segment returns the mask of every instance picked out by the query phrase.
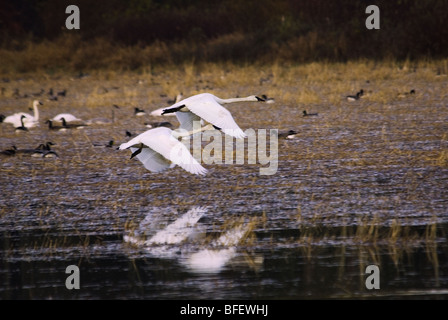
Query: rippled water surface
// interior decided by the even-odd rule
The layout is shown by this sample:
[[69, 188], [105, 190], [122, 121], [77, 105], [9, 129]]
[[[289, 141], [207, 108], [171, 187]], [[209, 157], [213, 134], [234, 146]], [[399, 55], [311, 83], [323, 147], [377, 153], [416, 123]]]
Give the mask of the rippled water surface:
[[[41, 81], [41, 86], [67, 89], [67, 95], [54, 102], [43, 97], [40, 126], [22, 134], [16, 134], [10, 125], [0, 124], [0, 145], [3, 151], [14, 144], [19, 148], [29, 148], [50, 140], [59, 158], [36, 158], [26, 155], [2, 156], [0, 166], [0, 233], [1, 237], [0, 298], [5, 299], [238, 299], [401, 298], [447, 299], [448, 295], [448, 146], [447, 141], [448, 121], [447, 82], [414, 82], [417, 95], [403, 99], [392, 98], [386, 102], [366, 98], [356, 102], [302, 104], [293, 100], [277, 98], [275, 104], [245, 103], [228, 106], [241, 128], [295, 130], [299, 133], [294, 139], [278, 139], [278, 171], [272, 175], [260, 175], [261, 164], [204, 164], [209, 171], [205, 177], [194, 176], [177, 167], [158, 174], [150, 173], [126, 151], [116, 150], [116, 146], [128, 140], [124, 132], [140, 133], [147, 129], [143, 123], [161, 120], [154, 117], [134, 117], [133, 110], [137, 106], [148, 111], [167, 105], [163, 86], [157, 83], [138, 84], [146, 76], [128, 75], [99, 80], [95, 77], [79, 79], [60, 78]], [[3, 85], [7, 92], [0, 100], [0, 113], [8, 115], [31, 106], [30, 99], [15, 98], [9, 93], [19, 86], [23, 92], [39, 91], [40, 85], [34, 80], [12, 79]], [[101, 117], [114, 122], [107, 124], [93, 124], [83, 129], [60, 132], [49, 131], [43, 121], [61, 112], [70, 112], [86, 120]], [[79, 266], [80, 289], [67, 290], [65, 268], [70, 265]], [[366, 289], [367, 265], [379, 266], [380, 289]], [[267, 87], [253, 87], [235, 90], [239, 96], [262, 93]], [[316, 117], [302, 117], [303, 107], [319, 113]], [[230, 96], [222, 87], [213, 93], [223, 97]], [[380, 86], [370, 85], [373, 91], [395, 84], [391, 82]], [[116, 143], [113, 148], [104, 147], [111, 139]], [[285, 88], [292, 94], [299, 87]]]

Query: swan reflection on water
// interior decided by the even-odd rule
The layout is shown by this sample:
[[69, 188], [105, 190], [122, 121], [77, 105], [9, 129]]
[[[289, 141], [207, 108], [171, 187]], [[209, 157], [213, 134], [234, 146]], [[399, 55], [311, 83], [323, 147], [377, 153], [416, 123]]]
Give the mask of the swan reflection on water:
[[233, 258], [237, 255], [237, 246], [238, 244], [250, 230], [250, 226], [246, 224], [247, 225], [238, 225], [223, 234], [216, 240], [211, 243], [211, 248], [221, 248], [219, 249], [203, 249], [190, 255], [191, 256], [182, 263], [191, 270], [198, 272], [218, 272]]
[[[146, 239], [139, 234], [151, 233], [150, 229], [161, 223], [152, 213], [147, 215], [133, 235], [124, 235], [124, 241], [130, 244], [143, 248], [153, 255], [162, 258], [175, 258], [179, 259], [180, 263], [192, 272], [209, 273], [215, 273], [219, 272], [234, 258], [238, 257], [238, 245], [251, 231], [253, 225], [249, 223], [243, 224], [238, 224], [226, 231], [219, 237], [209, 243], [199, 243], [195, 240], [202, 231], [198, 221], [204, 216], [207, 211], [206, 207], [193, 207], [187, 212], [165, 227]], [[262, 264], [263, 258], [257, 257], [248, 261], [256, 261], [258, 265]]]

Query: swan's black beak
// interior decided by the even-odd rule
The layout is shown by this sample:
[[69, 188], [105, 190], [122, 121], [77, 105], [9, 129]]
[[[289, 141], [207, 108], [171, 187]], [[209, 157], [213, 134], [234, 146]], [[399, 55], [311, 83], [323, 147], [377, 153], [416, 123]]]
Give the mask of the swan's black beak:
[[257, 96], [256, 97], [257, 101], [264, 101], [262, 102], [266, 101], [266, 100]]

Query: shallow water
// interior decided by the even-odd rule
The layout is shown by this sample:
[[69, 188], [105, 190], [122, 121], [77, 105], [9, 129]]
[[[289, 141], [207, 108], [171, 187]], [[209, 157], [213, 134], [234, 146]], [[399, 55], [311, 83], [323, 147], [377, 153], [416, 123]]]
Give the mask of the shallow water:
[[[126, 151], [103, 147], [112, 138], [117, 145], [128, 140], [124, 131], [144, 132], [143, 121], [161, 121], [155, 117], [137, 118], [132, 115], [133, 107], [145, 105], [148, 93], [127, 97], [122, 93], [133, 88], [133, 77], [102, 82], [112, 86], [120, 82], [120, 91], [109, 98], [94, 94], [96, 81], [87, 79], [81, 81], [47, 80], [48, 87], [71, 83], [68, 96], [57, 103], [47, 102], [41, 109], [42, 118], [69, 111], [84, 119], [103, 116], [109, 120], [114, 109], [114, 123], [106, 125], [92, 125], [80, 130], [65, 132], [50, 132], [44, 124], [18, 136], [7, 124], [1, 124], [0, 147], [33, 147], [44, 141], [55, 141], [54, 149], [60, 156], [55, 159], [32, 158], [27, 156], [1, 157], [0, 232], [1, 236], [0, 295], [1, 299], [236, 299], [403, 298], [446, 299], [448, 283], [448, 179], [447, 154], [448, 110], [443, 94], [436, 104], [425, 94], [403, 101], [391, 101], [387, 108], [381, 103], [367, 100], [359, 102], [346, 113], [338, 105], [312, 106], [319, 111], [319, 117], [301, 118], [301, 107], [292, 115], [285, 110], [295, 110], [294, 106], [277, 101], [274, 105], [261, 104], [256, 108], [229, 108], [243, 128], [294, 129], [300, 133], [294, 140], [279, 140], [279, 163], [277, 173], [269, 176], [260, 175], [260, 164], [204, 165], [209, 171], [205, 177], [192, 176], [178, 167], [156, 175], [149, 172]], [[204, 208], [200, 218], [177, 230], [179, 237], [171, 243], [145, 242], [196, 207]], [[67, 290], [65, 283], [68, 276], [65, 271], [69, 265], [78, 265], [80, 273], [80, 289]], [[380, 289], [366, 289], [367, 265], [378, 265], [380, 272]], [[4, 98], [0, 100], [1, 113], [11, 114], [15, 104], [27, 105], [27, 99]], [[161, 87], [154, 87], [153, 99], [163, 106], [164, 102], [158, 95]], [[120, 110], [111, 108], [113, 98], [119, 100]], [[5, 84], [8, 90], [19, 84], [18, 80]], [[245, 232], [238, 232], [240, 226], [249, 227]]]

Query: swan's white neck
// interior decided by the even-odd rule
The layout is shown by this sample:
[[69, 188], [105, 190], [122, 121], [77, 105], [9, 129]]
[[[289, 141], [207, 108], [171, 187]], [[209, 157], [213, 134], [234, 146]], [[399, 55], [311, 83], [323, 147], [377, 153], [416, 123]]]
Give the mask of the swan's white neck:
[[34, 112], [34, 120], [37, 121], [39, 120], [39, 116], [38, 105], [39, 103], [38, 102], [34, 102], [33, 104]]
[[249, 97], [237, 98], [233, 98], [225, 99], [217, 98], [217, 102], [221, 104], [233, 103], [236, 102], [253, 101], [257, 101], [257, 99], [253, 96], [247, 96]]

